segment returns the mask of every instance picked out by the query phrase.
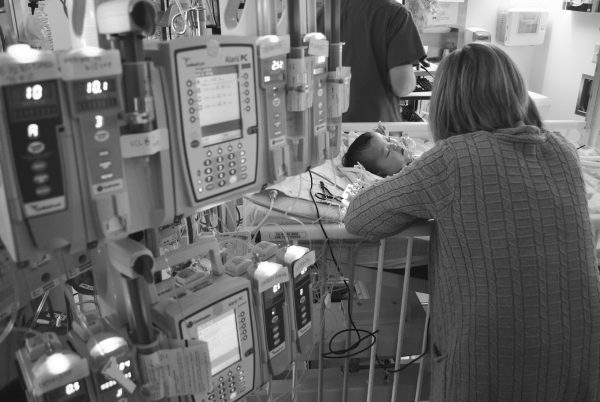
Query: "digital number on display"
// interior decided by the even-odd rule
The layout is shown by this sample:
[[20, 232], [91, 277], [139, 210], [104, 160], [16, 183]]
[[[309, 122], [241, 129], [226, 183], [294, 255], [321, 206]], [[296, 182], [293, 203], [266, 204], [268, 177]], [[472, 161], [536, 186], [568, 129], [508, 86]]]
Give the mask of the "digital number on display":
[[26, 86], [25, 91], [25, 98], [28, 100], [38, 100], [42, 99], [43, 95], [43, 86], [40, 84], [34, 84], [36, 85]]
[[271, 66], [271, 70], [274, 71], [280, 70], [284, 69], [284, 61], [282, 60], [273, 60]]

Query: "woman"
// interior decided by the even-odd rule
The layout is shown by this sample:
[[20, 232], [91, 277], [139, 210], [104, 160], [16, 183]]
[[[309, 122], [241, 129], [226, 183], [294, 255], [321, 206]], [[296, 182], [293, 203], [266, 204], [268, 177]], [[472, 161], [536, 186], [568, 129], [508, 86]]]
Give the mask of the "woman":
[[472, 43], [444, 58], [437, 71], [430, 106], [430, 125], [436, 144], [431, 150], [395, 175], [380, 181], [357, 195], [350, 203], [345, 219], [347, 231], [376, 240], [397, 233], [417, 218], [434, 219], [430, 259], [432, 387], [430, 401], [561, 401], [600, 401], [600, 284], [583, 182], [576, 150], [561, 136], [543, 129], [536, 107], [530, 100], [523, 80], [515, 65], [504, 51], [492, 45]]

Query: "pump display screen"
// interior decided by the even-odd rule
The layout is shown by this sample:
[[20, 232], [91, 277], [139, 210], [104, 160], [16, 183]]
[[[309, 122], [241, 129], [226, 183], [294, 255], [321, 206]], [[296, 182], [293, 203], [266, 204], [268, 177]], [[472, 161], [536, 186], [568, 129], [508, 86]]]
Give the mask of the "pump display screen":
[[7, 104], [12, 110], [19, 108], [37, 105], [42, 105], [56, 102], [56, 82], [37, 82], [7, 87]]
[[236, 321], [235, 310], [232, 309], [202, 324], [197, 327], [197, 338], [208, 343], [211, 365], [212, 366], [211, 375], [214, 375], [234, 363], [238, 362], [241, 358], [239, 347], [238, 333]]
[[104, 78], [100, 79], [94, 79], [77, 81], [74, 85], [74, 90], [75, 94], [85, 99], [91, 99], [106, 96], [113, 95], [116, 91], [116, 84], [115, 79], [107, 79]]
[[262, 68], [261, 68], [263, 83], [268, 84], [273, 82], [280, 83], [284, 82], [285, 76], [285, 59], [276, 58], [267, 60], [262, 63]]
[[85, 379], [80, 379], [64, 385], [57, 388], [49, 392], [44, 395], [44, 401], [49, 401], [56, 402], [54, 401], [67, 402], [81, 402], [89, 400], [89, 398], [86, 384]]
[[201, 69], [198, 73], [195, 84], [196, 88], [197, 106], [202, 132], [201, 143], [204, 147], [227, 141], [238, 139], [242, 137], [242, 127], [240, 98], [237, 66], [221, 66]]

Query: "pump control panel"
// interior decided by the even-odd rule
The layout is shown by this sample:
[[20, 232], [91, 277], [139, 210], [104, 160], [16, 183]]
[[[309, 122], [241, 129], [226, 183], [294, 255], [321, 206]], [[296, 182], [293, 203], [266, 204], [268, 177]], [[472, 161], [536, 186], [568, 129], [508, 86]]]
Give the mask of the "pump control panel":
[[171, 143], [178, 155], [173, 159], [180, 160], [179, 171], [174, 174], [178, 193], [186, 193], [178, 198], [178, 213], [187, 213], [199, 208], [217, 204], [252, 191], [258, 191], [263, 184], [264, 170], [261, 160], [264, 140], [259, 132], [259, 114], [257, 102], [256, 66], [256, 38], [232, 37], [220, 37], [183, 38], [173, 41], [148, 46], [147, 53], [164, 73], [171, 98], [168, 103], [174, 124], [171, 128]]

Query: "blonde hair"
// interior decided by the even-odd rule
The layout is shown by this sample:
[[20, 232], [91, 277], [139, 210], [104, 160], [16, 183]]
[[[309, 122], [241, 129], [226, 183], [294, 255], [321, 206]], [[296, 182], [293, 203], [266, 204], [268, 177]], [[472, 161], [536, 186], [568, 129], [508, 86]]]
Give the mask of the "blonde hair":
[[541, 127], [542, 123], [537, 108], [529, 96], [523, 79], [517, 67], [507, 54], [497, 46], [483, 43], [472, 43], [445, 56], [437, 70], [432, 92], [429, 123], [435, 140], [443, 139], [454, 135], [483, 130], [488, 131], [514, 127], [522, 123]]

